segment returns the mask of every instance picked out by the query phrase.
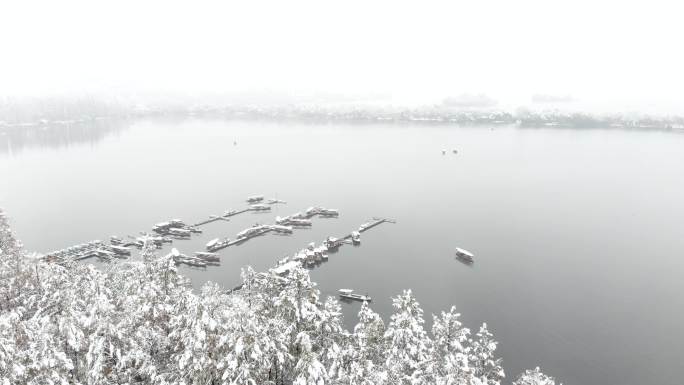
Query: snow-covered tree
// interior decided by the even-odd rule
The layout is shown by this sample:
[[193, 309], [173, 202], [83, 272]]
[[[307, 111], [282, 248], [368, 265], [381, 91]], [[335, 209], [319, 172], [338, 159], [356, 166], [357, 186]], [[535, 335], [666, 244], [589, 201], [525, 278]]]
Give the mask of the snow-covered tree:
[[390, 382], [396, 384], [413, 384], [430, 383], [431, 373], [432, 342], [424, 329], [423, 311], [410, 290], [406, 290], [403, 294], [393, 298], [393, 306], [395, 310], [385, 333], [387, 347], [385, 363]]
[[468, 358], [470, 366], [474, 376], [478, 378], [484, 383], [491, 385], [499, 384], [500, 380], [505, 377], [504, 371], [502, 367], [502, 360], [499, 358], [495, 358], [494, 354], [498, 343], [493, 339], [493, 335], [489, 331], [486, 323], [483, 323], [474, 340], [470, 342], [470, 348], [468, 352]]
[[523, 373], [517, 377], [517, 378], [513, 383], [513, 385], [555, 385], [555, 379], [542, 373], [539, 367], [537, 367], [533, 370], [527, 370]]
[[[243, 271], [241, 288], [227, 292], [216, 284], [207, 283], [197, 292], [192, 289], [188, 279], [179, 274], [171, 257], [158, 257], [152, 247], [144, 247], [139, 262], [115, 261], [99, 269], [91, 265], [65, 261], [59, 264], [43, 259], [29, 259], [10, 229], [8, 220], [0, 210], [0, 385], [53, 384], [251, 385], [322, 384], [381, 385], [386, 384], [499, 385], [504, 375], [500, 359], [494, 357], [497, 344], [485, 323], [474, 337], [462, 326], [454, 307], [434, 317], [431, 336], [425, 330], [423, 312], [412, 293], [407, 291], [393, 299], [394, 312], [388, 325], [364, 302], [358, 314], [359, 322], [351, 333], [343, 328], [341, 304], [334, 298], [321, 299], [321, 294], [305, 269], [298, 266], [283, 276], [256, 272], [248, 267]], [[554, 379], [537, 370], [523, 372], [514, 385], [555, 385]]]
[[436, 375], [440, 384], [449, 384], [466, 383], [467, 378], [472, 374], [468, 363], [468, 353], [470, 349], [467, 343], [470, 332], [468, 328], [463, 328], [459, 320], [460, 314], [456, 312], [455, 307], [452, 307], [449, 312], [442, 312], [439, 317], [433, 314], [433, 323], [432, 332], [434, 340], [434, 351], [433, 349]]

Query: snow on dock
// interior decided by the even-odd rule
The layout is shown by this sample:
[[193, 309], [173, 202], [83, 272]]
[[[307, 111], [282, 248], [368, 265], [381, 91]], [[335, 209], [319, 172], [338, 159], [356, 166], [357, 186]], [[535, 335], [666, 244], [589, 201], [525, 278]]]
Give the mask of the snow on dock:
[[[375, 217], [371, 219], [373, 220], [363, 224], [359, 227], [358, 232], [361, 233], [366, 231], [370, 229], [383, 223], [396, 223], [396, 221], [390, 219], [384, 218], [379, 218]], [[350, 236], [348, 237], [351, 237], [351, 233]]]
[[252, 211], [250, 207], [240, 210], [227, 210], [224, 214], [219, 216], [213, 215], [207, 219], [194, 224], [193, 227], [197, 227], [221, 220], [228, 221], [230, 217], [247, 212]]

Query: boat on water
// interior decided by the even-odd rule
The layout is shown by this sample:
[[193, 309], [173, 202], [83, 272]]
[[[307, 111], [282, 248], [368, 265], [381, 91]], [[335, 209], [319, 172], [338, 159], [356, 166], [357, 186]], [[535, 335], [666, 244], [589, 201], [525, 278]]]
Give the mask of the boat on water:
[[267, 205], [263, 204], [254, 204], [250, 206], [251, 209], [255, 211], [267, 211], [271, 210], [271, 207]]
[[340, 239], [333, 237], [328, 237], [324, 243], [324, 245], [328, 250], [335, 249], [342, 245], [343, 241]]
[[110, 239], [110, 243], [112, 244], [119, 245], [123, 243], [123, 239], [117, 236], [111, 236]]
[[213, 252], [218, 250], [224, 247], [230, 240], [227, 238], [222, 241], [218, 238], [215, 238], [208, 242], [205, 246], [205, 247], [209, 252]]
[[204, 246], [208, 249], [210, 249], [215, 246], [220, 241], [219, 238], [216, 238], [211, 240]]
[[291, 226], [298, 227], [308, 227], [312, 226], [312, 222], [310, 220], [304, 219], [290, 218], [287, 224]]
[[210, 252], [195, 252], [195, 257], [196, 257], [205, 261], [212, 262], [218, 262], [220, 261], [220, 257], [218, 254]]
[[204, 261], [199, 259], [195, 258], [184, 257], [184, 258], [179, 259], [179, 263], [181, 263], [194, 267], [206, 267], [208, 263]]
[[264, 196], [262, 195], [254, 195], [256, 196], [251, 196], [246, 199], [247, 202], [250, 203], [255, 203], [260, 202], [264, 200]]
[[277, 225], [272, 225], [271, 228], [271, 230], [276, 231], [274, 232], [285, 234], [289, 234], [293, 233], [293, 228], [289, 226]]
[[113, 252], [119, 255], [129, 255], [132, 253], [131, 252], [130, 248], [121, 246], [114, 245], [110, 245], [108, 248]]
[[244, 230], [238, 233], [237, 236], [238, 239], [251, 237], [254, 236], [259, 235], [270, 230], [271, 230], [270, 226], [262, 225], [255, 225], [252, 227]]
[[351, 239], [353, 244], [356, 245], [360, 244], [361, 243], [360, 236], [360, 232], [356, 231], [353, 231], [351, 234]]
[[93, 252], [97, 254], [97, 256], [107, 258], [115, 257], [119, 254], [117, 254], [111, 251], [103, 249], [95, 249], [97, 250], [92, 250], [89, 252], [93, 253]]
[[162, 233], [166, 232], [169, 228], [170, 226], [170, 222], [162, 222], [155, 224], [152, 229], [153, 231], [158, 233]]
[[330, 209], [320, 208], [318, 214], [324, 217], [335, 217], [339, 216], [339, 211], [336, 209]]
[[469, 263], [475, 262], [474, 261], [474, 254], [464, 249], [456, 247], [455, 251], [457, 259], [458, 258]]
[[352, 289], [338, 289], [338, 294], [341, 298], [345, 299], [361, 301], [367, 302], [371, 302], [372, 301], [371, 297], [367, 295], [363, 295], [354, 293]]
[[170, 228], [166, 231], [170, 234], [177, 237], [190, 237], [191, 233], [191, 231], [186, 229], [176, 228]]

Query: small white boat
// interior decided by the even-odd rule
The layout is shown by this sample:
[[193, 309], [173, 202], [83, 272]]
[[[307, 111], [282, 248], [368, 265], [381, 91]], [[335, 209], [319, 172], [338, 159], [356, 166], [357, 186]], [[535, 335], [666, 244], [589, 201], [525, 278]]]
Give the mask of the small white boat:
[[266, 211], [271, 210], [271, 207], [267, 205], [263, 204], [253, 204], [255, 205], [251, 205], [250, 208], [255, 211]]
[[104, 257], [115, 257], [117, 254], [111, 251], [103, 249], [97, 249], [93, 251], [99, 255], [97, 256]]
[[181, 263], [194, 267], [205, 267], [207, 266], [207, 262], [201, 260], [196, 258], [183, 257], [178, 260], [179, 263]]
[[267, 225], [256, 225], [252, 227], [244, 230], [238, 233], [236, 237], [239, 239], [241, 238], [245, 238], [258, 235], [267, 231], [271, 230], [271, 227]]
[[288, 223], [290, 219], [290, 217], [283, 217], [277, 216], [275, 220], [275, 223], [280, 225], [284, 225]]
[[255, 203], [260, 202], [264, 200], [264, 196], [262, 195], [254, 195], [256, 196], [251, 196], [246, 199], [247, 202], [250, 203]]
[[195, 257], [208, 262], [219, 262], [220, 258], [218, 254], [213, 253], [209, 252], [195, 252]]
[[361, 243], [360, 237], [360, 233], [357, 231], [353, 231], [351, 234], [351, 239], [353, 244], [357, 245]]
[[312, 226], [312, 222], [310, 220], [304, 219], [289, 219], [288, 222], [289, 225], [297, 227], [307, 227]]
[[460, 248], [457, 247], [455, 251], [458, 258], [471, 263], [474, 261], [474, 254], [464, 249]]
[[218, 254], [211, 252], [195, 252], [195, 255], [199, 257], [205, 257], [218, 256]]
[[288, 226], [278, 225], [272, 225], [271, 228], [274, 231], [278, 233], [289, 234], [293, 233], [293, 228]]
[[323, 243], [325, 247], [329, 250], [335, 249], [342, 245], [343, 241], [337, 238], [333, 237], [328, 237], [324, 243]]
[[177, 228], [173, 228], [173, 227], [168, 229], [168, 233], [175, 236], [180, 237], [190, 237], [191, 233], [191, 231], [186, 229]]
[[117, 254], [122, 255], [129, 255], [131, 254], [131, 250], [127, 247], [120, 246], [114, 245], [110, 245], [109, 248], [112, 251]]
[[215, 238], [207, 243], [205, 247], [209, 252], [213, 252], [218, 250], [224, 247], [229, 243], [230, 239], [227, 238], [223, 240], [222, 241], [217, 238]]
[[362, 301], [367, 302], [371, 302], [371, 297], [367, 295], [365, 295], [355, 294], [352, 289], [339, 289], [338, 291], [338, 295], [342, 298], [352, 300]]
[[168, 229], [171, 225], [170, 222], [162, 222], [155, 224], [152, 229], [154, 231], [160, 233], [162, 233], [168, 230]]
[[216, 238], [211, 240], [204, 246], [208, 249], [210, 249], [214, 247], [219, 242], [219, 238]]
[[326, 217], [334, 217], [339, 216], [339, 211], [336, 209], [328, 209], [322, 208], [318, 211], [319, 215]]

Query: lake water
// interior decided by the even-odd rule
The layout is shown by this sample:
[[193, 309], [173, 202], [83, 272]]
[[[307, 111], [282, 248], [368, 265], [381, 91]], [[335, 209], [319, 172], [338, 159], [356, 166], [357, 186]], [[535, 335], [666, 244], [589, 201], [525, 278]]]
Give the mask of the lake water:
[[[412, 288], [428, 316], [456, 304], [466, 326], [475, 329], [484, 321], [494, 332], [509, 380], [525, 368], [540, 367], [566, 384], [672, 385], [681, 383], [680, 368], [684, 338], [684, 133], [651, 131], [494, 128], [435, 125], [326, 124], [226, 121], [190, 119], [110, 122], [56, 129], [33, 129], [28, 133], [7, 132], [0, 135], [0, 204], [13, 219], [14, 228], [28, 249], [43, 252], [113, 235], [134, 234], [170, 217], [194, 222], [230, 208], [243, 208], [246, 196], [260, 194], [288, 201], [266, 214], [247, 213], [203, 227], [204, 233], [187, 241], [175, 241], [173, 245], [189, 255], [214, 237], [230, 237], [256, 222], [272, 223], [276, 215], [288, 215], [316, 205], [339, 209], [342, 215], [335, 219], [313, 218], [314, 227], [286, 236], [267, 235], [221, 251], [222, 265], [204, 270], [181, 268], [198, 286], [209, 279], [231, 288], [238, 282], [241, 267], [249, 265], [264, 271], [282, 257], [329, 236], [346, 234], [374, 215], [396, 219], [398, 223], [381, 225], [363, 234], [361, 247], [343, 246], [328, 262], [311, 271], [324, 295], [334, 295], [338, 288], [351, 288], [373, 295], [373, 308], [389, 319], [392, 297], [405, 288]], [[464, 247], [477, 255], [471, 267], [454, 260], [454, 247]], [[345, 323], [354, 326], [359, 304], [345, 304]]]

